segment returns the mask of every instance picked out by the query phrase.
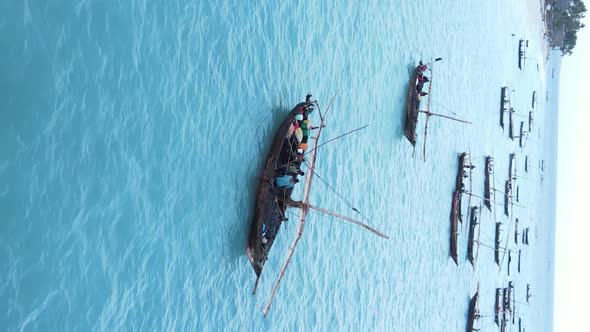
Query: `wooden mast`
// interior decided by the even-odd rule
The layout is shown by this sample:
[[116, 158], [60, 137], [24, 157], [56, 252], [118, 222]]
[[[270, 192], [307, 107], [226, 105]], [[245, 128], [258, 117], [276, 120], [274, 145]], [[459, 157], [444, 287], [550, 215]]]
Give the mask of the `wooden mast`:
[[423, 159], [424, 163], [426, 161], [425, 156], [425, 154], [427, 135], [428, 124], [430, 113], [431, 92], [433, 81], [433, 71], [432, 69], [434, 62], [431, 62], [430, 69], [429, 69], [431, 74], [428, 93], [428, 100], [425, 113], [427, 114], [425, 121], [424, 135], [423, 150]]

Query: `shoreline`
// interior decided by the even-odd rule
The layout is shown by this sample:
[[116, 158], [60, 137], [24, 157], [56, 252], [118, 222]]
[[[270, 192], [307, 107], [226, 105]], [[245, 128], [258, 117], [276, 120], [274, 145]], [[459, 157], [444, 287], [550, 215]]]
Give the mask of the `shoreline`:
[[528, 23], [533, 27], [533, 32], [535, 36], [532, 36], [531, 39], [535, 38], [539, 41], [539, 45], [541, 52], [545, 55], [542, 60], [543, 62], [543, 66], [546, 67], [550, 53], [549, 40], [547, 36], [547, 31], [545, 15], [545, 0], [526, 0], [526, 8], [527, 6], [526, 14]]

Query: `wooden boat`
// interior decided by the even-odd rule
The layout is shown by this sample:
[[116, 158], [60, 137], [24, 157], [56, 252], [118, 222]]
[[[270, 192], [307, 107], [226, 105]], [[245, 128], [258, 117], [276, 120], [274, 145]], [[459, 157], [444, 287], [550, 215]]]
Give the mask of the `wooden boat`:
[[280, 175], [288, 175], [288, 167], [284, 166], [292, 163], [297, 165], [296, 156], [297, 148], [294, 144], [294, 135], [288, 137], [290, 127], [294, 123], [296, 115], [300, 114], [313, 107], [310, 100], [296, 105], [287, 116], [278, 129], [275, 135], [262, 173], [259, 180], [254, 213], [254, 218], [251, 226], [247, 250], [247, 255], [257, 277], [256, 282], [257, 283], [276, 237], [285, 218], [285, 213], [288, 206], [287, 202], [291, 200], [292, 189], [280, 189], [275, 184], [275, 179]]
[[531, 296], [532, 296], [530, 292], [530, 284], [527, 284], [526, 296], [526, 300], [528, 304]]
[[528, 163], [529, 165], [528, 160], [528, 155], [526, 155], [525, 158], [525, 172], [528, 173]]
[[500, 109], [500, 125], [504, 130], [504, 114], [507, 110], [506, 105], [508, 103], [507, 94], [507, 89], [509, 89], [505, 86], [506, 87], [501, 87]]
[[515, 135], [514, 134], [514, 126], [513, 115], [515, 112], [513, 108], [511, 107], [509, 110], [509, 138], [512, 140], [514, 140]]
[[520, 274], [521, 266], [521, 249], [519, 249], [518, 262], [518, 271]]
[[513, 293], [514, 289], [513, 282], [511, 281], [509, 281], [507, 289], [506, 305], [506, 310], [511, 313], [513, 313], [512, 299], [514, 294]]
[[[426, 161], [425, 157], [426, 149], [426, 142], [429, 118], [432, 116], [436, 116], [464, 123], [471, 124], [471, 122], [454, 118], [446, 115], [434, 113], [430, 111], [430, 99], [433, 81], [433, 72], [432, 68], [434, 63], [442, 60], [442, 58], [437, 58], [426, 65], [421, 62], [414, 69], [411, 75], [407, 93], [405, 114], [404, 129], [404, 135], [415, 149], [417, 135], [416, 132], [419, 112], [426, 115], [424, 130], [423, 155], [424, 162]], [[420, 79], [424, 73], [425, 69], [429, 71], [430, 77], [428, 82], [424, 82], [421, 84], [428, 83], [427, 103], [424, 110], [420, 109], [422, 101]]]
[[421, 68], [420, 70], [421, 65], [419, 65], [414, 68], [409, 83], [406, 104], [404, 134], [413, 147], [415, 145], [417, 136], [416, 129], [420, 107], [421, 98], [417, 90], [418, 78], [422, 73]]
[[524, 129], [524, 123], [522, 120], [520, 124], [519, 142], [519, 146], [521, 149], [523, 145]]
[[[288, 266], [298, 242], [302, 236], [307, 214], [311, 210], [321, 212], [358, 225], [384, 238], [389, 237], [375, 229], [351, 218], [316, 207], [309, 204], [309, 194], [314, 173], [319, 139], [321, 135], [326, 115], [329, 107], [323, 115], [316, 102], [311, 102], [309, 94], [304, 102], [297, 104], [279, 127], [273, 139], [270, 151], [260, 178], [258, 190], [256, 196], [255, 210], [246, 252], [256, 275], [256, 280], [253, 293], [255, 293], [259, 280], [270, 250], [282, 223], [285, 219], [285, 214], [287, 207], [301, 208], [297, 233], [293, 241], [267, 304], [263, 312], [265, 317], [268, 313], [275, 295]], [[305, 177], [302, 200], [294, 201], [291, 197], [292, 189], [280, 188], [278, 179], [288, 172], [293, 178], [292, 182], [296, 182], [296, 176], [302, 173], [298, 171], [292, 171], [288, 166], [304, 161], [304, 151], [305, 132], [300, 137], [297, 130], [293, 135], [293, 130], [296, 120], [301, 128], [306, 125], [306, 130], [312, 130], [308, 122], [302, 121], [314, 108], [314, 104], [318, 109], [321, 120], [320, 125], [316, 129], [313, 147], [308, 153], [307, 171]], [[352, 210], [359, 212], [356, 208]]]
[[524, 55], [525, 57], [524, 48], [523, 46], [524, 40], [522, 39], [519, 40], [518, 60], [518, 66], [521, 71], [524, 63]]
[[508, 250], [508, 261], [507, 268], [508, 276], [510, 276], [510, 272], [511, 260], [512, 260], [511, 255], [511, 250]]
[[499, 325], [500, 320], [501, 302], [501, 290], [500, 288], [496, 288], [495, 299], [495, 304], [494, 308], [495, 312], [495, 322], [498, 327]]
[[496, 264], [500, 265], [499, 258], [499, 250], [501, 239], [500, 240], [501, 226], [502, 222], [496, 222], [495, 237], [495, 260]]
[[461, 212], [461, 193], [456, 190], [453, 194], [451, 214], [450, 215], [450, 221], [451, 225], [450, 234], [450, 255], [457, 266], [458, 264], [457, 246], [458, 230], [458, 224], [459, 216]]
[[536, 103], [536, 91], [533, 91], [532, 95], [531, 108], [535, 109], [534, 108]]
[[467, 327], [466, 331], [469, 332], [473, 332], [473, 328], [475, 320], [478, 320], [481, 316], [479, 312], [479, 284], [476, 292], [472, 297], [470, 301], [468, 312], [468, 316]]
[[492, 193], [491, 182], [491, 178], [493, 175], [494, 162], [493, 157], [489, 156], [487, 156], [485, 160], [485, 168], [484, 191], [484, 205], [489, 209], [487, 210], [491, 211], [491, 201]]
[[[474, 245], [476, 241], [475, 238], [475, 231], [476, 227], [480, 230], [479, 223], [479, 213], [480, 209], [476, 206], [472, 207], [471, 206], [470, 223], [469, 229], [468, 252], [468, 259], [472, 266], [475, 266], [475, 261], [476, 259], [474, 253]], [[477, 241], [479, 244], [479, 235]]]
[[515, 179], [516, 174], [515, 165], [515, 153], [511, 153], [509, 157], [509, 179]]
[[508, 303], [507, 297], [508, 295], [507, 288], [503, 288], [502, 305], [502, 322], [505, 329], [505, 325], [507, 321], [506, 315], [507, 317], [507, 301]]
[[510, 179], [507, 179], [505, 183], [504, 202], [504, 212], [506, 216], [509, 216], [509, 209], [510, 201], [512, 193], [512, 184]]
[[518, 244], [519, 231], [518, 230], [519, 220], [517, 217], [515, 220], [515, 225], [514, 238], [515, 244]]

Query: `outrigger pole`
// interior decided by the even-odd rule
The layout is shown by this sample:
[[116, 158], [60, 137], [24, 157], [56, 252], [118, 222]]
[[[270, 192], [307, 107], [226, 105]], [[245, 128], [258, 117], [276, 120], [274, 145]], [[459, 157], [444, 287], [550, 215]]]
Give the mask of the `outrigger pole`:
[[[306, 174], [306, 179], [303, 191], [303, 198], [301, 202], [291, 202], [292, 204], [301, 208], [300, 222], [298, 226], [297, 233], [291, 245], [285, 261], [282, 266], [279, 276], [274, 286], [266, 306], [263, 311], [263, 316], [266, 317], [270, 309], [281, 282], [282, 279], [286, 273], [286, 270], [293, 256], [295, 248], [302, 236], [307, 214], [310, 209], [312, 209], [320, 211], [320, 209], [309, 205], [309, 195], [315, 168], [315, 163], [317, 156], [317, 152], [318, 144], [322, 129], [324, 128], [324, 123], [326, 116], [329, 112], [333, 101], [336, 96], [335, 94], [323, 115], [317, 102], [316, 103], [321, 121], [314, 143], [313, 151], [308, 164], [309, 170]], [[388, 237], [369, 226], [365, 225], [360, 222], [350, 218], [338, 215], [326, 210], [330, 214], [335, 215], [345, 220], [358, 224], [367, 229], [387, 239]]]

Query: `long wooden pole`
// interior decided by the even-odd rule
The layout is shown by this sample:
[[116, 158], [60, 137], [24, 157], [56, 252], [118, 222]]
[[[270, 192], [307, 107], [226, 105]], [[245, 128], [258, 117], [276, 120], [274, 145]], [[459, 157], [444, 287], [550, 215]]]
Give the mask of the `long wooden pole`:
[[[294, 251], [303, 233], [306, 217], [308, 210], [307, 208], [302, 208], [302, 210], [296, 236], [295, 237], [288, 252], [287, 257], [283, 265], [279, 276], [272, 291], [267, 304], [263, 311], [263, 316], [266, 317], [272, 305], [275, 296], [278, 290], [281, 281], [285, 274], [294, 253]], [[317, 149], [319, 140], [324, 124], [325, 118], [329, 111], [336, 94], [335, 94], [327, 108], [325, 114], [322, 113], [318, 104], [318, 110], [321, 121], [314, 143], [314, 152], [311, 156], [308, 164], [310, 169], [314, 169], [317, 156]], [[303, 203], [307, 205], [309, 198], [309, 194], [314, 172], [309, 170], [306, 174], [306, 178], [303, 193]]]
[[419, 111], [420, 113], [424, 113], [428, 115], [426, 116], [436, 116], [444, 118], [453, 120], [459, 122], [468, 124], [472, 124], [472, 122], [456, 118], [441, 114], [435, 113], [433, 113], [429, 111]]
[[351, 223], [360, 226], [385, 239], [389, 239], [389, 236], [368, 225], [365, 224], [355, 219], [336, 213], [322, 208], [307, 204], [301, 204], [303, 209], [309, 209], [317, 211], [337, 218]]
[[[424, 139], [423, 146], [423, 161], [426, 162], [425, 152], [426, 152], [427, 133], [428, 127], [429, 116], [427, 115], [426, 119], [425, 120]], [[431, 96], [431, 92], [433, 81], [433, 72], [432, 68], [433, 66], [432, 63], [430, 68], [431, 76], [429, 86], [427, 108], [426, 108], [428, 113], [429, 113], [430, 109], [430, 105], [432, 94]]]

